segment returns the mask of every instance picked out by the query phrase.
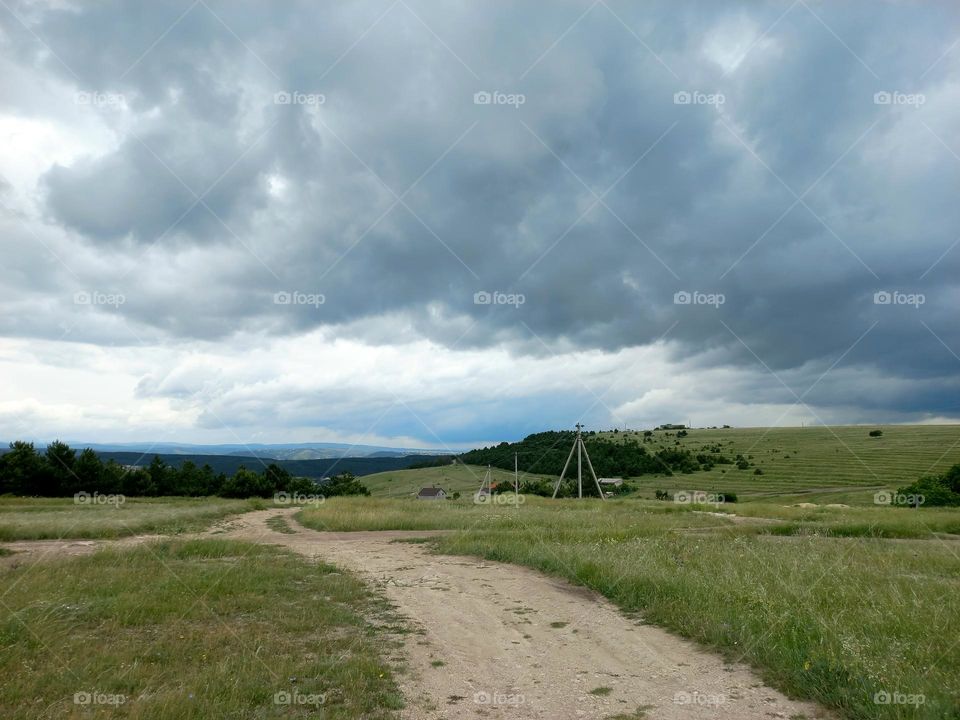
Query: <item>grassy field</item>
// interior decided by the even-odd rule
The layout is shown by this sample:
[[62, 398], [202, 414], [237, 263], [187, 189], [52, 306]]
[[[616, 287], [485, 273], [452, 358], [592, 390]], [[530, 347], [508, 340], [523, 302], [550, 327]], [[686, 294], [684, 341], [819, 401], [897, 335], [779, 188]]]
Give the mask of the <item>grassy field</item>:
[[49, 499], [6, 497], [0, 497], [0, 541], [71, 538], [89, 539], [96, 538], [111, 538], [139, 534], [175, 534], [203, 529], [226, 516], [269, 506], [269, 501], [249, 500], [228, 500], [216, 498], [128, 498], [122, 503], [103, 504], [97, 503], [76, 504], [73, 498], [53, 498]]
[[384, 658], [397, 644], [368, 618], [377, 617], [380, 624], [395, 622], [390, 607], [351, 576], [271, 547], [219, 540], [160, 542], [124, 551], [105, 550], [88, 557], [54, 561], [5, 572], [0, 610], [0, 718], [20, 720], [108, 717], [177, 720], [222, 717], [245, 719], [309, 717], [395, 719], [402, 700], [394, 680], [395, 670]]
[[[743, 494], [747, 500], [786, 494], [813, 493], [822, 496], [836, 491], [844, 498], [827, 502], [871, 503], [874, 488], [895, 488], [909, 483], [926, 474], [943, 471], [960, 461], [960, 425], [912, 426], [860, 426], [791, 428], [693, 429], [684, 438], [676, 438], [676, 431], [655, 431], [650, 449], [672, 446], [679, 440], [680, 446], [693, 452], [708, 452], [711, 446], [720, 445], [723, 455], [732, 459], [740, 453], [756, 466], [740, 471], [733, 465], [718, 466], [710, 471], [670, 477], [644, 476], [630, 480], [642, 488], [644, 496], [651, 496], [655, 489], [675, 490], [684, 489], [719, 490]], [[643, 438], [642, 431], [600, 434], [610, 439]], [[868, 432], [880, 428], [884, 434], [878, 438], [870, 438]], [[761, 468], [763, 475], [754, 475], [755, 468]]]
[[[382, 473], [361, 478], [375, 497], [332, 498], [299, 511], [298, 521], [317, 530], [449, 530], [430, 543], [437, 552], [471, 555], [529, 566], [599, 591], [642, 622], [659, 625], [754, 667], [766, 682], [794, 696], [816, 700], [850, 720], [960, 717], [960, 509], [909, 509], [874, 505], [873, 494], [960, 462], [960, 427], [885, 427], [881, 438], [869, 438], [869, 428], [691, 430], [679, 443], [695, 453], [719, 445], [726, 457], [751, 456], [749, 471], [730, 465], [687, 475], [631, 478], [640, 489], [634, 496], [603, 502], [522, 497], [516, 505], [510, 492], [482, 505], [472, 501], [486, 468], [460, 465]], [[172, 541], [5, 569], [0, 598], [0, 718], [123, 717], [150, 718], [395, 717], [401, 702], [392, 670], [375, 644], [392, 654], [399, 625], [384, 601], [348, 576], [276, 549], [211, 539]], [[0, 498], [0, 540], [103, 537], [201, 530], [229, 514], [273, 506], [272, 501], [169, 498], [75, 505], [73, 499]], [[738, 493], [740, 502], [706, 506], [648, 499], [655, 489]], [[425, 501], [412, 499], [419, 488], [432, 485], [463, 495], [459, 500]], [[884, 693], [923, 697], [923, 704], [878, 704], [874, 698]], [[290, 524], [281, 515], [267, 520], [272, 530], [291, 532]], [[494, 481], [513, 486], [513, 472], [494, 469]], [[658, 430], [652, 449], [678, 441]]]
[[[363, 476], [359, 479], [375, 496], [401, 498], [415, 496], [422, 487], [438, 486], [443, 488], [450, 495], [459, 491], [463, 496], [475, 494], [484, 478], [487, 468], [478, 466], [467, 466], [458, 464], [431, 468], [394, 471]], [[491, 468], [493, 483], [501, 483], [512, 487], [514, 482], [514, 472], [495, 468]], [[534, 475], [525, 475], [521, 472], [520, 480], [538, 479], [544, 476]]]
[[[335, 498], [299, 514], [302, 524], [320, 529], [451, 529], [457, 531], [434, 541], [439, 552], [472, 555], [530, 566], [602, 592], [626, 611], [755, 666], [766, 681], [791, 694], [821, 702], [848, 718], [960, 718], [960, 536], [939, 533], [960, 532], [960, 511], [888, 508], [799, 508], [757, 504], [722, 509], [627, 499], [612, 501], [552, 501], [533, 497], [518, 507], [476, 505], [471, 502]], [[923, 705], [876, 704], [875, 695], [882, 692], [925, 696]], [[750, 516], [730, 517], [733, 510], [747, 510]]]
[[[960, 461], [960, 425], [848, 427], [689, 429], [687, 437], [677, 438], [675, 431], [656, 431], [647, 447], [650, 452], [677, 445], [694, 453], [709, 453], [712, 447], [720, 446], [722, 454], [732, 460], [739, 454], [749, 459], [752, 467], [741, 471], [734, 465], [720, 465], [709, 471], [670, 476], [648, 475], [630, 478], [629, 482], [638, 488], [637, 497], [652, 498], [656, 489], [671, 491], [690, 490], [738, 494], [741, 502], [872, 504], [876, 490], [899, 488], [927, 474], [941, 472]], [[472, 494], [479, 488], [486, 467], [457, 465], [434, 468], [394, 471], [361, 477], [374, 496], [399, 498], [415, 495], [421, 486], [438, 485], [451, 493]], [[611, 440], [643, 439], [642, 431], [599, 434]], [[513, 472], [494, 468], [494, 480], [513, 485]], [[883, 436], [871, 439], [868, 434], [871, 429], [882, 429]], [[544, 477], [521, 474], [521, 481]], [[763, 475], [754, 474], [758, 467]]]

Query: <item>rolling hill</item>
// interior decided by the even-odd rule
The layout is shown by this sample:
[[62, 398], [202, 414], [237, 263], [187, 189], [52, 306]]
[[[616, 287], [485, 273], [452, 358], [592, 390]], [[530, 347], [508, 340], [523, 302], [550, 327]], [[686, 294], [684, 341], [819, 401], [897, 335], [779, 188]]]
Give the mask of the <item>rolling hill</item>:
[[[685, 436], [678, 436], [678, 430], [655, 430], [648, 438], [643, 431], [601, 432], [584, 436], [599, 475], [606, 473], [627, 477], [643, 496], [652, 496], [655, 490], [704, 490], [709, 492], [736, 493], [743, 499], [797, 496], [815, 493], [827, 502], [871, 502], [874, 489], [903, 487], [924, 475], [941, 472], [960, 461], [960, 425], [893, 425], [889, 426], [817, 426], [801, 428], [740, 428], [688, 429]], [[512, 469], [514, 451], [518, 452], [520, 467], [548, 467], [558, 474], [572, 441], [573, 433], [539, 433], [520, 441], [462, 455], [466, 462], [490, 462], [506, 470]], [[674, 463], [669, 473], [664, 465], [649, 472], [649, 457], [675, 450], [690, 458], [723, 458], [730, 462], [711, 466], [695, 461], [694, 466], [710, 469], [681, 469], [684, 463]], [[632, 463], [630, 447], [643, 448], [647, 461]], [[600, 441], [624, 446], [620, 452], [602, 452]], [[741, 469], [734, 463], [739, 455], [747, 466]], [[882, 430], [880, 437], [870, 437], [870, 430]], [[644, 471], [631, 473], [630, 465]]]

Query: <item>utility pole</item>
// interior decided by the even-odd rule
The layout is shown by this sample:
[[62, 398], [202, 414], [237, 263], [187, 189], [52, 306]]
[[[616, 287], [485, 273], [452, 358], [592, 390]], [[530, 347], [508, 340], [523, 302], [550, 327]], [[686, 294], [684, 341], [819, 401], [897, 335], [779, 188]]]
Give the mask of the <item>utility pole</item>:
[[578, 484], [578, 498], [582, 498], [582, 465], [581, 458], [580, 435], [581, 426], [578, 422], [576, 426], [577, 430], [577, 462]]
[[591, 462], [582, 437], [582, 425], [577, 422], [575, 440], [556, 485], [554, 492], [552, 497], [555, 499], [575, 451], [577, 456], [578, 498], [582, 498], [582, 457], [586, 457], [588, 468], [593, 478], [601, 500], [605, 500], [605, 497]]
[[518, 456], [516, 452], [515, 453], [515, 500], [518, 501], [514, 504], [519, 508], [519, 501], [518, 468]]
[[[475, 499], [478, 503], [489, 502], [492, 506], [492, 474], [491, 467], [488, 463], [488, 466], [481, 484], [480, 488], [475, 495]], [[487, 496], [482, 495], [485, 487], [487, 490]]]

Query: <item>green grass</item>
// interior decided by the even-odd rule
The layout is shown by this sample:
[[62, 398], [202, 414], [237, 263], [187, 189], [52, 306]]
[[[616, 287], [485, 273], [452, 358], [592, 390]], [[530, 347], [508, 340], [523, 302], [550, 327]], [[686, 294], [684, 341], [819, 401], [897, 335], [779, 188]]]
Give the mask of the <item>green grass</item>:
[[39, 499], [31, 498], [1, 497], [0, 502], [0, 541], [71, 538], [86, 539], [119, 537], [140, 534], [173, 534], [201, 530], [226, 516], [269, 506], [267, 501], [249, 500], [230, 500], [214, 498], [128, 498], [121, 504], [76, 504], [72, 498]]
[[[374, 496], [399, 498], [414, 497], [422, 487], [440, 486], [450, 495], [458, 491], [464, 496], [473, 496], [480, 487], [486, 472], [486, 467], [457, 464], [431, 468], [393, 471], [373, 474], [361, 477], [362, 482]], [[514, 481], [514, 472], [495, 468], [491, 468], [493, 483], [501, 483], [512, 488]], [[525, 475], [520, 472], [520, 481], [540, 479], [541, 475]]]
[[[692, 429], [685, 438], [677, 438], [675, 431], [655, 431], [652, 442], [644, 445], [651, 453], [678, 443], [695, 454], [708, 453], [710, 448], [719, 444], [723, 455], [732, 460], [739, 454], [750, 458], [751, 468], [739, 471], [735, 465], [718, 465], [709, 471], [669, 476], [654, 474], [629, 478], [639, 497], [652, 499], [656, 489], [738, 493], [741, 502], [765, 502], [872, 505], [876, 490], [899, 488], [927, 474], [941, 472], [960, 461], [960, 425], [880, 426], [885, 434], [877, 439], [867, 435], [874, 426], [849, 426], [793, 428]], [[485, 472], [485, 467], [456, 465], [418, 470], [402, 470], [367, 476], [361, 479], [375, 496], [400, 498], [415, 495], [421, 486], [435, 485], [470, 496], [478, 489]], [[642, 431], [599, 434], [609, 440], [643, 439]], [[493, 468], [495, 480], [512, 485], [513, 472]], [[755, 468], [763, 469], [763, 475], [754, 475]]]
[[592, 689], [589, 694], [602, 697], [612, 694], [612, 688], [604, 686]]
[[295, 534], [295, 532], [289, 525], [283, 515], [279, 515], [270, 518], [266, 521], [266, 525], [273, 530], [285, 534]]
[[708, 507], [709, 511], [737, 515], [741, 517], [783, 521], [764, 525], [761, 532], [785, 535], [828, 535], [836, 537], [927, 538], [937, 534], [953, 534], [960, 540], [960, 511], [952, 508], [927, 508], [918, 510], [909, 508], [880, 506], [838, 508], [822, 505], [810, 508], [764, 503], [739, 503]]
[[[125, 551], [105, 550], [88, 557], [59, 560], [4, 572], [0, 625], [0, 717], [11, 720], [130, 717], [155, 720], [176, 720], [221, 717], [244, 719], [307, 717], [394, 719], [402, 701], [394, 679], [395, 670], [382, 659], [381, 650], [397, 646], [368, 617], [394, 623], [389, 606], [350, 575], [272, 547], [219, 540], [158, 542]], [[122, 704], [76, 705], [77, 692], [124, 697]], [[277, 704], [277, 693], [297, 693], [298, 704]]]
[[[303, 524], [334, 529], [447, 528], [457, 531], [434, 540], [438, 552], [471, 555], [529, 566], [601, 592], [627, 612], [754, 666], [767, 682], [789, 694], [823, 703], [847, 719], [960, 717], [960, 546], [956, 535], [938, 536], [932, 530], [957, 532], [960, 510], [911, 510], [883, 507], [805, 509], [762, 504], [725, 506], [721, 509], [769, 521], [737, 523], [712, 509], [628, 499], [615, 501], [554, 501], [532, 498], [519, 508], [494, 508], [467, 503], [333, 498], [321, 507], [300, 512]], [[925, 695], [926, 703], [920, 707], [874, 704], [874, 694], [883, 691]], [[889, 536], [915, 538], [911, 540], [882, 539]]]
[[725, 518], [693, 514], [691, 506], [676, 505], [672, 503], [610, 502], [604, 504], [573, 501], [557, 501], [536, 497], [527, 497], [519, 507], [506, 505], [475, 504], [469, 499], [454, 501], [396, 500], [381, 498], [365, 498], [361, 500], [337, 497], [328, 499], [323, 505], [303, 510], [296, 514], [297, 521], [309, 528], [322, 531], [383, 530], [429, 530], [450, 529], [470, 532], [475, 530], [514, 531], [534, 525], [550, 526], [557, 517], [572, 524], [581, 523], [587, 526], [598, 522], [611, 533], [618, 535], [660, 531], [666, 527], [707, 527], [727, 525], [732, 521]]
[[[678, 439], [680, 446], [695, 453], [708, 452], [707, 448], [718, 443], [724, 455], [732, 459], [738, 454], [754, 457], [749, 461], [764, 471], [762, 476], [754, 476], [754, 467], [741, 471], [732, 465], [717, 466], [711, 471], [671, 477], [643, 476], [630, 480], [642, 488], [644, 496], [652, 496], [654, 489], [677, 490], [683, 489], [724, 490], [758, 498], [794, 493], [827, 493], [834, 491], [851, 493], [855, 503], [872, 504], [872, 492], [856, 492], [858, 488], [895, 488], [909, 483], [923, 475], [943, 471], [960, 461], [960, 425], [846, 426], [792, 428], [692, 429], [686, 438], [677, 438], [675, 431], [655, 431], [654, 443], [645, 445], [650, 450], [673, 446]], [[642, 432], [602, 433], [610, 440], [642, 439]], [[867, 433], [876, 428], [884, 430], [881, 438], [870, 438]], [[848, 502], [844, 500], [826, 500], [830, 502]]]

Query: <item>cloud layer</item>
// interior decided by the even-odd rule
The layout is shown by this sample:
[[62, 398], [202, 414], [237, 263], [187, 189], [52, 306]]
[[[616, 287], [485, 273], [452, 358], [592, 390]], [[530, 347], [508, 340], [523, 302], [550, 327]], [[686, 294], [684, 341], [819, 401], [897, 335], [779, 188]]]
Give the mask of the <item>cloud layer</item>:
[[[30, 378], [7, 387], [0, 435], [65, 433], [86, 421], [101, 440], [140, 422], [146, 434], [174, 426], [178, 438], [402, 437], [436, 445], [499, 439], [584, 418], [600, 426], [692, 419], [701, 423], [924, 421], [957, 418], [960, 337], [955, 314], [960, 266], [960, 148], [954, 131], [960, 119], [960, 10], [954, 4], [694, 4], [603, 2], [478, 6], [397, 0], [321, 6], [313, 3], [26, 3], [0, 10], [2, 173], [0, 320], [10, 377]], [[65, 354], [105, 361], [115, 369], [82, 366], [108, 395], [105, 414], [58, 369]], [[34, 378], [23, 362], [50, 369]]]

